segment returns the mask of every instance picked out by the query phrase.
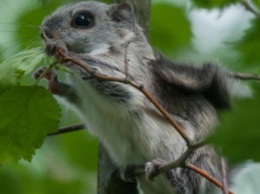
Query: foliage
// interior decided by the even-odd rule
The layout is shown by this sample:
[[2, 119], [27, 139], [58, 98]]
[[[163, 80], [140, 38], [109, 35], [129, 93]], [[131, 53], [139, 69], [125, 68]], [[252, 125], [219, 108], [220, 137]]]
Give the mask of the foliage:
[[232, 4], [240, 2], [240, 0], [203, 0], [205, 1], [197, 0], [193, 0], [194, 3], [198, 6], [204, 8], [209, 8], [207, 9], [216, 8], [222, 8], [226, 6], [228, 6]]
[[[39, 193], [83, 193], [87, 192], [94, 193], [96, 180], [95, 176], [93, 173], [97, 167], [97, 141], [89, 138], [84, 131], [60, 137], [54, 137], [47, 140], [49, 146], [42, 146], [46, 139], [46, 135], [57, 130], [60, 125], [70, 125], [79, 121], [72, 113], [64, 112], [50, 93], [44, 88], [35, 82], [31, 77], [32, 72], [40, 65], [45, 65], [52, 62], [46, 58], [41, 43], [37, 26], [39, 26], [43, 18], [54, 9], [63, 3], [62, 1], [47, 1], [43, 4], [37, 4], [31, 7], [27, 10], [23, 12], [17, 12], [13, 15], [20, 16], [15, 20], [16, 30], [14, 31], [12, 22], [0, 20], [0, 37], [4, 35], [3, 30], [10, 32], [14, 35], [11, 41], [0, 45], [0, 112], [2, 118], [0, 122], [0, 164], [5, 164], [0, 167], [0, 190], [6, 194]], [[11, 13], [16, 11], [9, 3], [1, 2]], [[14, 53], [9, 58], [3, 61], [9, 48], [11, 54]], [[24, 160], [31, 161], [31, 165], [23, 161]], [[82, 147], [86, 148], [82, 155]], [[61, 120], [61, 110], [64, 116]], [[40, 85], [45, 85], [41, 81]], [[18, 166], [15, 165], [19, 162]]]
[[23, 51], [15, 55], [1, 63], [0, 70], [1, 74], [0, 75], [0, 93], [4, 88], [16, 85], [19, 85], [22, 78], [26, 75], [30, 73], [39, 63], [45, 59], [45, 55], [41, 49], [39, 48], [34, 48], [34, 49]]
[[260, 7], [260, 0], [255, 0], [253, 1], [256, 6], [259, 7]]
[[[151, 28], [150, 33], [151, 43], [155, 48], [159, 49], [166, 54], [170, 54], [181, 49], [189, 46], [192, 35], [189, 21], [183, 10], [173, 5], [165, 4], [156, 4], [152, 6], [151, 24]], [[169, 23], [169, 18], [173, 18], [171, 23]]]
[[254, 93], [252, 98], [236, 100], [234, 103], [234, 108], [231, 115], [229, 112], [222, 112], [221, 117], [221, 123], [214, 134], [211, 140], [212, 142], [221, 147], [221, 152], [231, 161], [236, 163], [251, 159], [256, 161], [260, 161], [260, 156], [259, 152], [256, 148], [259, 144], [260, 135], [259, 128], [259, 106], [257, 106], [260, 101], [260, 84], [255, 84], [253, 88]]
[[256, 67], [260, 60], [260, 56], [258, 52], [255, 52], [260, 50], [260, 36], [259, 38], [260, 30], [260, 22], [259, 18], [256, 18], [251, 21], [252, 27], [247, 30], [242, 40], [238, 42], [237, 47], [237, 48], [241, 53], [242, 58], [244, 63], [251, 66], [251, 68], [254, 68], [255, 65]]
[[36, 149], [41, 146], [47, 134], [57, 129], [59, 124], [60, 110], [59, 106], [54, 98], [44, 88], [36, 86], [20, 86], [20, 79], [32, 71], [36, 65], [40, 63], [45, 56], [43, 52], [38, 48], [24, 51], [17, 54], [3, 62], [0, 67], [1, 74], [0, 75], [0, 114], [3, 118], [0, 125], [0, 164], [13, 162], [17, 163], [22, 158], [30, 161]]
[[36, 149], [41, 146], [47, 134], [54, 131], [58, 128], [60, 113], [60, 109], [55, 99], [42, 87], [33, 86], [29, 87], [23, 86], [25, 87], [13, 87], [6, 90], [0, 95], [0, 115], [3, 119], [0, 125], [0, 163], [18, 162], [22, 158], [30, 161]]
[[[39, 26], [44, 16], [67, 0], [52, 1], [48, 0], [43, 0], [38, 5], [20, 13], [15, 20], [17, 27], [13, 38], [20, 52], [16, 54], [12, 53], [12, 57], [0, 63], [0, 163], [4, 165], [0, 169], [0, 190], [4, 190], [5, 194], [42, 193], [86, 193], [86, 190], [95, 188], [84, 180], [88, 179], [95, 183], [91, 175], [97, 169], [97, 141], [89, 137], [84, 131], [46, 139], [46, 135], [61, 126], [73, 124], [79, 121], [77, 117], [59, 106], [54, 98], [43, 87], [36, 84], [30, 77], [36, 66], [49, 64], [42, 51], [42, 45], [38, 48], [40, 42], [39, 33], [36, 27]], [[260, 155], [256, 148], [260, 146], [259, 116], [260, 98], [260, 83], [255, 83], [252, 88], [254, 94], [252, 98], [236, 100], [232, 111], [221, 112], [221, 121], [210, 141], [219, 147], [222, 153], [231, 161], [235, 163], [251, 159], [260, 161]], [[188, 58], [189, 53], [184, 49], [191, 47], [193, 39], [193, 30], [191, 21], [185, 8], [177, 6], [173, 3], [154, 3], [152, 7], [150, 40], [153, 46], [171, 57], [181, 52], [184, 58]], [[251, 22], [251, 26], [244, 31], [244, 35], [236, 42], [231, 42], [233, 51], [238, 52], [239, 56], [233, 58], [233, 64], [239, 62], [238, 66], [245, 71], [260, 73], [258, 64], [260, 60], [259, 52], [260, 48], [260, 18], [255, 15]], [[204, 9], [223, 11], [232, 5], [240, 3], [240, 0], [203, 1], [193, 0], [196, 7], [188, 11]], [[0, 52], [0, 60], [6, 58], [4, 52]], [[22, 159], [33, 163], [19, 162], [19, 165], [13, 165]], [[260, 0], [254, 0], [255, 5], [260, 7]], [[221, 52], [216, 52], [216, 57], [222, 58]], [[0, 49], [6, 49], [6, 45], [0, 45]], [[234, 33], [231, 29], [227, 27], [227, 31]], [[31, 43], [35, 38], [37, 42]], [[206, 53], [198, 53], [202, 56]], [[3, 27], [0, 21], [0, 28]], [[224, 65], [226, 61], [221, 61]], [[43, 172], [39, 169], [44, 168]]]
[[[47, 15], [53, 10], [63, 3], [63, 1], [61, 0], [56, 1], [44, 2], [42, 6], [38, 6], [33, 9], [30, 9], [18, 18], [17, 23], [17, 29], [15, 32], [15, 41], [19, 44], [20, 42], [21, 48], [22, 49], [34, 48], [38, 46], [39, 46], [40, 40], [39, 32], [39, 28], [41, 24], [43, 18]], [[32, 41], [32, 37], [34, 38]]]

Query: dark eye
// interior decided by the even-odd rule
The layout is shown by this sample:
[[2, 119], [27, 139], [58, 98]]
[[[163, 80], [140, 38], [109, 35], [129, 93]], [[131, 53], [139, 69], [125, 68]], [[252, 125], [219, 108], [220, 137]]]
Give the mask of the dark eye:
[[76, 27], [80, 27], [85, 28], [90, 27], [93, 23], [94, 19], [92, 15], [88, 13], [81, 13], [77, 14], [74, 18], [72, 25]]

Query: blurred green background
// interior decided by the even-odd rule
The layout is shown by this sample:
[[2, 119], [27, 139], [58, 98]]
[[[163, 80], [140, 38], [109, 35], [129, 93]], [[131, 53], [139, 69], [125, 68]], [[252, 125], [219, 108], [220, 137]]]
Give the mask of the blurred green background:
[[[237, 1], [225, 1], [221, 4], [214, 4], [214, 1], [208, 1], [204, 3], [194, 4], [198, 1], [178, 0], [152, 0], [150, 40], [155, 49], [164, 53], [170, 58], [178, 61], [191, 62], [196, 65], [200, 65], [204, 61], [213, 61], [235, 71], [244, 71], [254, 73], [260, 73], [259, 63], [260, 59], [260, 23], [259, 18], [246, 9]], [[62, 193], [87, 194], [96, 192], [96, 175], [98, 155], [97, 150], [98, 141], [83, 131], [47, 138], [43, 146], [37, 152], [31, 163], [22, 161], [17, 165], [6, 165], [0, 167], [0, 194], [41, 194]], [[38, 46], [41, 42], [39, 35], [39, 27], [43, 18], [61, 5], [71, 1], [65, 0], [0, 0], [0, 62], [21, 50]], [[260, 145], [260, 135], [259, 126], [260, 122], [259, 109], [260, 89], [259, 85], [248, 83], [253, 89], [254, 98], [233, 102], [235, 114], [225, 113], [221, 115], [222, 123], [212, 141], [222, 146], [222, 151], [231, 161], [240, 162], [249, 159], [260, 161], [260, 155], [257, 149]], [[63, 117], [61, 121], [61, 127], [79, 122], [76, 116], [65, 107], [63, 107]], [[23, 84], [30, 84], [33, 80], [29, 76]], [[255, 5], [260, 5], [257, 0]]]

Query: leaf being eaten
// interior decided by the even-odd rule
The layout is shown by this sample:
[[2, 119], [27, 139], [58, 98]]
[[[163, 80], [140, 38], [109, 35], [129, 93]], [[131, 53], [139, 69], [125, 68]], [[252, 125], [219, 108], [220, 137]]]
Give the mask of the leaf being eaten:
[[31, 73], [34, 68], [41, 62], [47, 59], [45, 54], [42, 50], [42, 48], [34, 48], [29, 50], [23, 51], [9, 58], [0, 64], [0, 86], [1, 88], [11, 86], [19, 85], [20, 81], [26, 74]]

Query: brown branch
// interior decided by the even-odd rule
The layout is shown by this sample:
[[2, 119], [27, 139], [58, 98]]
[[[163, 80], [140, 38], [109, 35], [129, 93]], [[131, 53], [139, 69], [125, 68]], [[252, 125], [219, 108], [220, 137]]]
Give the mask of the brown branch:
[[[136, 83], [130, 80], [116, 77], [111, 77], [100, 74], [93, 71], [86, 65], [81, 61], [65, 55], [62, 50], [58, 50], [59, 54], [62, 58], [65, 61], [69, 61], [79, 66], [85, 70], [96, 78], [105, 81], [112, 81], [121, 83], [128, 84], [142, 92], [148, 99], [165, 117], [178, 132], [182, 137], [185, 141], [187, 145], [187, 150], [182, 154], [180, 158], [173, 162], [165, 165], [160, 168], [159, 167], [158, 173], [157, 175], [177, 167], [187, 168], [197, 173], [206, 178], [211, 182], [217, 186], [221, 188], [223, 188], [222, 184], [218, 181], [212, 177], [206, 172], [199, 168], [195, 166], [190, 164], [186, 164], [186, 161], [193, 152], [200, 147], [205, 145], [205, 143], [204, 142], [196, 143], [192, 143], [188, 136], [186, 134], [184, 130], [178, 123], [173, 120], [169, 114], [156, 100], [143, 86]], [[144, 173], [144, 169], [142, 166], [141, 168], [137, 168], [133, 171], [135, 175], [139, 175]], [[128, 62], [125, 58], [125, 65], [127, 66], [126, 69], [128, 68]], [[229, 192], [229, 194], [234, 194], [231, 192]], [[128, 73], [128, 69], [126, 72]]]
[[164, 173], [162, 172], [166, 172], [177, 167], [185, 168], [186, 166], [186, 162], [187, 160], [195, 150], [205, 145], [205, 142], [203, 142], [201, 143], [193, 144], [192, 146], [188, 147], [186, 151], [180, 156], [180, 158], [175, 161], [162, 166], [162, 167], [158, 169], [159, 174]]
[[[202, 143], [193, 144], [189, 147], [187, 149], [178, 159], [173, 162], [168, 163], [161, 166], [160, 166], [158, 170], [154, 176], [155, 177], [170, 170], [178, 167], [182, 168], [186, 168], [186, 161], [195, 150], [205, 145], [207, 143], [203, 142], [200, 142]], [[142, 174], [145, 173], [144, 167], [140, 166], [137, 166], [137, 168], [133, 169], [132, 173], [137, 176]], [[203, 173], [207, 174], [206, 172]]]
[[125, 72], [126, 78], [124, 79], [128, 80], [129, 78], [129, 59], [127, 58], [128, 48], [128, 47], [131, 42], [129, 42], [125, 47], [125, 54], [124, 58], [125, 68]]
[[229, 188], [228, 190], [227, 177], [226, 166], [224, 158], [221, 158], [222, 175], [223, 192], [223, 194], [229, 194], [228, 192]]
[[[223, 185], [216, 179], [211, 176], [205, 171], [199, 168], [194, 165], [190, 164], [186, 162], [187, 160], [194, 151], [199, 148], [207, 144], [205, 143], [207, 142], [199, 142], [201, 143], [194, 144], [187, 149], [180, 157], [180, 158], [173, 162], [169, 163], [166, 164], [160, 167], [155, 175], [156, 176], [157, 176], [170, 170], [178, 167], [182, 168], [186, 168], [189, 169], [205, 178], [212, 183], [223, 190], [228, 187]], [[144, 169], [142, 169], [139, 167], [133, 170], [134, 174], [139, 175], [145, 173]], [[235, 194], [231, 191], [228, 191], [227, 189], [228, 192], [223, 194]]]
[[[188, 163], [187, 165], [186, 163], [186, 168], [191, 170], [197, 173], [198, 174], [199, 174], [208, 180], [213, 183], [217, 186], [223, 190], [223, 186], [218, 180], [206, 173], [201, 169], [193, 165]], [[231, 191], [228, 191], [228, 194], [235, 194]]]
[[47, 136], [53, 136], [62, 134], [66, 133], [73, 132], [85, 129], [85, 125], [83, 124], [77, 124], [79, 125], [68, 126], [70, 127], [59, 128], [57, 132], [55, 132], [47, 134]]
[[227, 72], [227, 74], [231, 77], [236, 78], [234, 79], [247, 80], [260, 80], [260, 75], [253, 74], [247, 73], [239, 73], [231, 72]]
[[257, 10], [252, 6], [248, 0], [242, 0], [241, 3], [245, 8], [246, 10], [252, 13], [257, 17], [260, 18], [260, 14], [258, 10]]
[[178, 132], [186, 142], [186, 143], [189, 147], [191, 143], [191, 141], [183, 129], [178, 123], [173, 120], [169, 114], [152, 96], [143, 86], [139, 86], [135, 84], [136, 83], [130, 81], [128, 84], [140, 90], [154, 105], [164, 116]]
[[95, 78], [100, 79], [104, 81], [112, 81], [121, 83], [128, 84], [142, 92], [149, 100], [165, 117], [171, 124], [179, 133], [186, 142], [187, 145], [189, 146], [191, 142], [191, 141], [187, 135], [186, 134], [184, 130], [178, 123], [173, 120], [169, 114], [152, 96], [143, 86], [144, 85], [140, 85], [130, 80], [120, 78], [116, 77], [111, 77], [107, 76], [97, 73], [92, 70], [86, 65], [81, 61], [65, 55], [62, 50], [58, 50], [58, 51], [60, 55], [63, 59], [65, 61], [69, 61], [79, 66], [95, 77]]
[[[223, 194], [234, 194], [234, 192], [228, 190], [227, 184], [224, 183], [225, 179], [223, 182], [223, 184], [213, 177], [211, 176], [205, 171], [201, 169], [196, 166], [189, 163], [186, 163], [186, 161], [196, 148], [195, 146], [193, 149], [188, 148], [180, 158], [175, 161], [171, 163], [166, 164], [159, 168], [155, 176], [166, 172], [170, 170], [178, 167], [182, 168], [186, 168], [200, 175], [205, 178], [212, 183], [218, 187], [223, 191]], [[143, 175], [141, 174], [145, 173], [144, 168], [139, 166], [133, 170], [133, 173], [138, 176], [139, 175]]]

